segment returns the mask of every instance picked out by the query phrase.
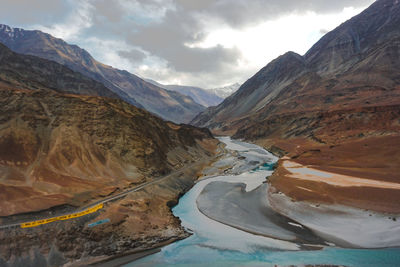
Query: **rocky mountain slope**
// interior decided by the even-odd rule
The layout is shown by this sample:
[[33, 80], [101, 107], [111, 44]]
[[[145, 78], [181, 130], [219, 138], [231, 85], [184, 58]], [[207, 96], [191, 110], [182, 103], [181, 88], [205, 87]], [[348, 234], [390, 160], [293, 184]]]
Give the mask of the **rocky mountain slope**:
[[208, 90], [203, 89], [198, 87], [191, 86], [171, 85], [164, 85], [150, 79], [145, 80], [155, 85], [165, 89], [173, 91], [178, 92], [181, 94], [191, 97], [195, 102], [206, 107], [213, 106], [215, 106], [219, 104], [223, 101], [223, 98]]
[[0, 42], [4, 44], [12, 50], [18, 53], [36, 56], [57, 62], [70, 68], [71, 69], [102, 83], [108, 88], [118, 95], [124, 100], [138, 107], [143, 107], [147, 110], [167, 120], [179, 123], [184, 122], [189, 122], [193, 117], [204, 109], [204, 107], [196, 103], [190, 98], [178, 93], [169, 91], [149, 83], [131, 73], [105, 65], [97, 61], [86, 51], [75, 45], [71, 45], [62, 40], [40, 31], [30, 31], [16, 28], [12, 28], [6, 25], [0, 25]]
[[400, 30], [397, 26], [400, 20], [399, 5], [394, 1], [377, 1], [374, 5], [359, 15], [348, 21], [326, 35], [303, 56], [290, 51], [270, 63], [242, 85], [238, 91], [214, 109], [210, 108], [192, 121], [196, 125], [206, 125], [216, 129], [235, 129], [234, 124], [239, 123], [240, 119], [257, 115], [262, 119], [275, 114], [287, 113], [295, 111], [322, 110], [360, 106], [386, 105], [398, 101], [392, 96], [397, 96], [398, 74], [399, 65], [398, 56]]
[[[0, 216], [5, 216], [25, 212], [35, 211], [63, 204], [80, 205], [86, 201], [156, 176], [164, 174], [181, 167], [186, 163], [211, 154], [207, 147], [201, 145], [204, 139], [213, 142], [211, 134], [206, 130], [184, 125], [179, 126], [172, 123], [167, 123], [146, 111], [135, 107], [121, 100], [102, 96], [117, 96], [101, 84], [54, 62], [32, 56], [16, 54], [1, 44], [0, 49], [0, 174], [1, 199]], [[87, 96], [88, 94], [100, 96]]]
[[[242, 85], [239, 90], [216, 107], [209, 108], [193, 120], [194, 125], [210, 127], [215, 133], [232, 134], [237, 138], [243, 138], [256, 141], [281, 154], [287, 153], [296, 162], [347, 175], [379, 180], [389, 180], [399, 182], [400, 165], [399, 158], [390, 156], [399, 154], [396, 144], [400, 141], [400, 75], [400, 3], [395, 0], [378, 0], [369, 8], [325, 35], [303, 56], [289, 52], [275, 59]], [[331, 201], [355, 205], [365, 208], [373, 205], [375, 209], [398, 210], [393, 205], [393, 197], [400, 194], [395, 190], [380, 191], [373, 188], [349, 188], [340, 190], [328, 185], [321, 193], [315, 194], [320, 183], [307, 182], [301, 186], [299, 180], [289, 178], [286, 171], [282, 169], [278, 178], [273, 179], [275, 186], [292, 197], [300, 199], [315, 199], [317, 195], [329, 195]], [[355, 204], [354, 195], [365, 195]], [[375, 202], [369, 201], [367, 196], [375, 195]], [[363, 145], [362, 154], [355, 149]], [[307, 193], [306, 188], [314, 194]], [[385, 194], [385, 198], [377, 197]]]
[[188, 126], [178, 126], [171, 123], [167, 123], [145, 111], [136, 108], [120, 100], [88, 96], [66, 95], [44, 90], [19, 90], [1, 86], [1, 102], [0, 159], [2, 200], [0, 207], [0, 215], [5, 216], [18, 213], [36, 211], [63, 204], [78, 205], [132, 185], [167, 173], [201, 157], [211, 153], [200, 145], [203, 140], [213, 140], [208, 131]]
[[15, 87], [35, 90], [40, 89], [46, 90], [51, 89], [63, 93], [109, 97], [117, 99], [120, 97], [110, 90], [101, 83], [87, 77], [78, 72], [73, 71], [64, 66], [52, 61], [32, 56], [21, 55], [13, 52], [5, 46], [0, 43], [0, 80], [3, 84]]

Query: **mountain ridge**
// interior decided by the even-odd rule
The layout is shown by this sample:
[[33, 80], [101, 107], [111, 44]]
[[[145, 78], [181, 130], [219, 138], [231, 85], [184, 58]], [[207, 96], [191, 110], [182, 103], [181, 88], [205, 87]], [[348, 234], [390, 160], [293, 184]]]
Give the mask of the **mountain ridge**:
[[[223, 113], [230, 114], [230, 111], [240, 109], [233, 117], [239, 118], [247, 112], [254, 113], [254, 109], [259, 109], [263, 107], [277, 96], [281, 90], [287, 88], [289, 84], [285, 83], [285, 79], [296, 80], [300, 75], [304, 75], [318, 79], [330, 79], [331, 84], [327, 86], [331, 89], [339, 83], [334, 76], [339, 74], [343, 76], [348, 75], [345, 71], [355, 71], [354, 68], [362, 68], [366, 69], [367, 65], [362, 62], [366, 60], [354, 47], [361, 46], [363, 49], [364, 57], [371, 56], [372, 59], [375, 55], [370, 55], [367, 44], [371, 43], [367, 37], [359, 34], [359, 39], [364, 41], [359, 42], [350, 35], [346, 34], [349, 32], [357, 32], [353, 25], [363, 28], [357, 23], [361, 15], [362, 21], [364, 15], [373, 16], [379, 12], [383, 13], [388, 9], [393, 11], [393, 18], [390, 24], [387, 19], [383, 22], [378, 21], [377, 25], [371, 24], [374, 20], [370, 18], [366, 19], [372, 26], [368, 27], [373, 29], [373, 36], [384, 36], [378, 40], [382, 43], [376, 46], [384, 45], [389, 33], [381, 33], [380, 35], [375, 32], [379, 26], [385, 26], [392, 30], [393, 34], [389, 41], [393, 44], [397, 43], [398, 29], [393, 26], [400, 22], [399, 3], [395, 4], [394, 0], [376, 1], [370, 8], [369, 8], [353, 18], [342, 24], [335, 29], [324, 36], [303, 56], [298, 55], [292, 52], [289, 52], [272, 61], [259, 71], [242, 85], [236, 93], [224, 101], [211, 112], [207, 111], [200, 114], [191, 122], [197, 125], [202, 125], [199, 121], [203, 122], [208, 121], [208, 124], [203, 124], [213, 127], [212, 124], [217, 128], [218, 121], [223, 121], [227, 119]], [[349, 61], [342, 64], [343, 68], [340, 73], [334, 72], [338, 63], [336, 58], [340, 58], [341, 52]], [[322, 47], [327, 47], [327, 51], [316, 51]], [[281, 68], [283, 76], [277, 77], [281, 74], [275, 72]], [[231, 103], [240, 103], [243, 107], [237, 107]], [[321, 65], [318, 68], [317, 59], [321, 60]], [[293, 67], [290, 70], [290, 64], [298, 64]], [[338, 39], [332, 40], [332, 39], [336, 34]], [[396, 68], [398, 67], [395, 62], [392, 65]], [[261, 93], [253, 93], [258, 89]], [[389, 79], [397, 80], [396, 76]], [[246, 106], [245, 101], [251, 102]], [[364, 28], [360, 30], [364, 33]], [[241, 108], [244, 112], [239, 112]], [[388, 69], [388, 66], [382, 66]]]
[[48, 60], [33, 56], [23, 55], [13, 52], [3, 44], [0, 44], [0, 81], [11, 86], [19, 87], [19, 86], [25, 89], [49, 89], [64, 93], [109, 97], [119, 99], [118, 95], [107, 88], [101, 83], [87, 77], [78, 72], [73, 71], [68, 68], [53, 61]]
[[211, 106], [215, 106], [222, 102], [224, 99], [218, 96], [214, 93], [202, 88], [193, 86], [175, 85], [168, 84], [168, 85], [161, 84], [153, 80], [149, 79], [144, 79], [147, 81], [155, 85], [170, 91], [175, 91], [192, 98], [195, 102], [203, 106], [207, 107]]
[[12, 28], [3, 24], [0, 27], [0, 41], [12, 50], [18, 53], [36, 56], [57, 62], [70, 68], [71, 69], [102, 83], [108, 88], [120, 96], [124, 100], [133, 105], [144, 108], [152, 113], [165, 119], [179, 123], [188, 122], [198, 113], [204, 109], [204, 107], [196, 103], [191, 99], [183, 95], [171, 92], [146, 82], [134, 74], [105, 65], [97, 61], [85, 50], [76, 45], [70, 45], [63, 40], [37, 30], [30, 31], [17, 28]]

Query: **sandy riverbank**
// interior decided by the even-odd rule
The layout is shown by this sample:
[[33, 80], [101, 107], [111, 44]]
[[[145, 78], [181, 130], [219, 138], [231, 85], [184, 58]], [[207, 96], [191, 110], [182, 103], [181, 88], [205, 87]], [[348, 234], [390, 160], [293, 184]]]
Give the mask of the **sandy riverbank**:
[[[203, 190], [197, 199], [197, 206], [202, 213], [212, 219], [236, 228], [255, 234], [273, 238], [283, 240], [304, 244], [326, 245], [322, 240], [306, 228], [274, 211], [270, 206], [267, 196], [268, 184], [263, 184], [251, 191], [246, 191], [246, 185], [241, 183], [219, 182], [210, 182]], [[249, 180], [253, 177], [247, 177]]]
[[[259, 187], [246, 188], [246, 182], [242, 184], [233, 181], [221, 182], [212, 182], [206, 186], [197, 199], [197, 206], [202, 213], [212, 219], [225, 224], [251, 233], [288, 241], [303, 243], [330, 245], [334, 244], [343, 247], [369, 248], [395, 247], [400, 246], [400, 221], [395, 212], [388, 213], [357, 208], [357, 197], [358, 191], [363, 192], [390, 192], [389, 196], [400, 189], [400, 184], [389, 181], [383, 181], [330, 172], [303, 165], [284, 156], [280, 161], [278, 168], [274, 175], [288, 182], [289, 189], [293, 187], [302, 193], [299, 199], [293, 199], [269, 184], [264, 184]], [[340, 200], [341, 194], [333, 195], [325, 194], [326, 186], [331, 190], [346, 190], [357, 193], [351, 196], [355, 199], [353, 205], [344, 205], [336, 202], [335, 196]], [[255, 174], [242, 174], [242, 180], [251, 182], [257, 180], [250, 176]], [[363, 203], [373, 206], [374, 198], [369, 204], [365, 199], [369, 197], [364, 195]], [[263, 174], [263, 179], [268, 174]], [[390, 206], [384, 207], [391, 210]]]
[[294, 201], [282, 193], [270, 188], [268, 184], [264, 184], [249, 192], [245, 190], [246, 184], [227, 182], [210, 182], [203, 190], [197, 199], [197, 206], [203, 214], [214, 220], [251, 233], [288, 241], [297, 242], [304, 244], [315, 244], [328, 245], [332, 243], [340, 247], [371, 248], [395, 247], [400, 246], [400, 221], [396, 216], [353, 208], [341, 205], [317, 204], [301, 201]]
[[268, 192], [269, 203], [275, 211], [296, 221], [307, 227], [323, 238], [344, 247], [374, 248], [393, 247], [400, 247], [400, 224], [398, 208], [398, 202], [394, 200], [400, 195], [400, 184], [395, 182], [352, 176], [352, 175], [336, 173], [322, 168], [311, 167], [285, 157], [280, 160]]
[[346, 187], [367, 187], [387, 189], [395, 189], [400, 190], [400, 184], [391, 182], [381, 181], [363, 178], [346, 175], [319, 170], [302, 165], [293, 161], [287, 160], [283, 160], [282, 166], [291, 173], [287, 175], [292, 178], [313, 181], [320, 182], [335, 186]]
[[294, 201], [282, 193], [277, 193], [272, 187], [269, 192], [269, 202], [274, 210], [286, 216], [307, 227], [323, 238], [344, 247], [373, 248], [396, 247], [400, 247], [400, 221], [393, 215], [386, 214], [363, 210], [341, 205], [319, 204], [314, 204], [303, 201]]

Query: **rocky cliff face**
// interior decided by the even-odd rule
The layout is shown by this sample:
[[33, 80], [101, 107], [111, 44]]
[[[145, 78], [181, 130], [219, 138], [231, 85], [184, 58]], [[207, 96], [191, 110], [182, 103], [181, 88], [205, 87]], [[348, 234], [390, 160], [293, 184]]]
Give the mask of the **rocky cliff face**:
[[[236, 137], [255, 141], [277, 151], [285, 151], [299, 163], [313, 162], [317, 168], [325, 168], [336, 172], [379, 180], [390, 178], [398, 182], [399, 160], [390, 156], [385, 150], [397, 154], [391, 147], [399, 141], [400, 87], [400, 2], [395, 0], [379, 0], [364, 11], [327, 34], [303, 56], [290, 52], [274, 60], [252, 77], [233, 95], [229, 97], [218, 106], [208, 109], [193, 120], [192, 124], [210, 127], [215, 133], [232, 134]], [[275, 186], [296, 199], [301, 194], [297, 179], [281, 178], [273, 179]], [[372, 160], [362, 157], [362, 160], [354, 160], [361, 156], [355, 151], [360, 142], [365, 144], [365, 151]], [[340, 198], [341, 203], [355, 203], [348, 192]], [[343, 154], [335, 153], [331, 148], [343, 145]], [[388, 204], [381, 198], [382, 202], [374, 202], [376, 210], [380, 203], [384, 206]], [[330, 188], [327, 192], [339, 196], [338, 192]], [[323, 156], [326, 160], [324, 164], [317, 159]], [[391, 191], [387, 196], [397, 194]]]
[[149, 83], [126, 71], [116, 69], [98, 62], [86, 51], [75, 45], [70, 45], [61, 39], [55, 38], [48, 34], [38, 31], [28, 31], [21, 29], [15, 29], [5, 25], [0, 25], [0, 42], [4, 44], [12, 50], [18, 53], [36, 56], [46, 59], [51, 60], [66, 66], [71, 69], [91, 78], [101, 83], [116, 94], [122, 99], [138, 107], [143, 107], [147, 110], [167, 120], [179, 123], [184, 122], [189, 122], [195, 115], [204, 110], [203, 106], [194, 102], [191, 98], [178, 93], [171, 92]]

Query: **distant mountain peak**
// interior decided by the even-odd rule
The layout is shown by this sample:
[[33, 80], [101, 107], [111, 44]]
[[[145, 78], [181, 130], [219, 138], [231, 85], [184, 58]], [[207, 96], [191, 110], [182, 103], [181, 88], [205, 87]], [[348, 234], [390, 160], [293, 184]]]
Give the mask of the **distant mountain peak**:
[[0, 32], [3, 34], [8, 35], [8, 37], [13, 38], [17, 38], [24, 35], [22, 34], [24, 34], [22, 29], [18, 28], [14, 28], [4, 24], [0, 24]]
[[220, 97], [225, 98], [229, 97], [231, 95], [237, 91], [241, 85], [241, 84], [236, 82], [236, 83], [230, 85], [226, 85], [226, 86], [209, 89], [208, 90], [213, 92]]
[[155, 85], [165, 89], [175, 91], [187, 96], [194, 100], [197, 103], [203, 106], [207, 107], [211, 106], [215, 106], [222, 102], [223, 98], [217, 95], [213, 92], [209, 90], [206, 90], [202, 88], [193, 86], [175, 85], [164, 85], [155, 81], [151, 79], [144, 79], [147, 81]]

